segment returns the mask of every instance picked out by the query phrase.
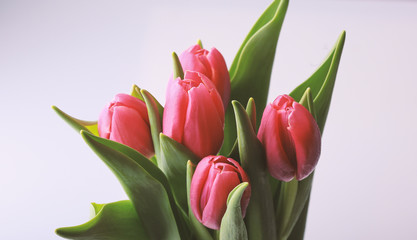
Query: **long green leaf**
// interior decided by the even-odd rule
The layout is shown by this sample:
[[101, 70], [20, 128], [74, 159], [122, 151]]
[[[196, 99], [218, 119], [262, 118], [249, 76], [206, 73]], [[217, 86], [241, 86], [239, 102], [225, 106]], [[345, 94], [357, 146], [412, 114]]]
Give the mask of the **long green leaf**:
[[[311, 89], [306, 107], [314, 105], [314, 109], [312, 113], [316, 120], [322, 135], [323, 133], [327, 117], [335, 84], [337, 72], [343, 50], [346, 34], [344, 30], [339, 37], [334, 47], [327, 58], [317, 70], [309, 78], [290, 93], [291, 96], [297, 101], [301, 101], [305, 93]], [[296, 202], [297, 208], [293, 211], [292, 218], [286, 230], [282, 234], [292, 240], [302, 240], [304, 235], [304, 230], [306, 223], [307, 213], [312, 185], [312, 181], [314, 174], [313, 172], [309, 177], [299, 182], [297, 197], [298, 201]], [[310, 99], [314, 99], [312, 104]], [[313, 109], [309, 108], [310, 112]]]
[[233, 101], [233, 107], [235, 112], [236, 118], [237, 131], [240, 159], [242, 166], [248, 175], [250, 180], [251, 188], [251, 199], [248, 207], [245, 222], [246, 220], [249, 239], [276, 239], [276, 228], [274, 212], [272, 210], [274, 207], [272, 201], [272, 197], [270, 189], [268, 174], [266, 167], [265, 153], [263, 147], [257, 137], [247, 113], [241, 104], [237, 101]]
[[86, 121], [82, 120], [72, 117], [61, 110], [57, 107], [52, 105], [52, 109], [66, 122], [78, 132], [82, 130], [87, 131], [97, 136], [98, 136], [98, 134], [97, 121]]
[[149, 174], [146, 170], [125, 154], [95, 140], [94, 136], [81, 130], [81, 135], [88, 144], [112, 171], [116, 175], [133, 204], [144, 225], [149, 239], [181, 239], [176, 222], [172, 206], [169, 200], [169, 197], [163, 185], [157, 180]]
[[[288, 0], [277, 0], [270, 5], [261, 16], [250, 31], [246, 38], [243, 42], [230, 68], [231, 84], [231, 100], [236, 100], [245, 104], [252, 96], [256, 102], [257, 120], [258, 126], [265, 107], [269, 89], [270, 79], [278, 38], [288, 5]], [[231, 108], [230, 103], [226, 112], [225, 125], [225, 137], [221, 152], [224, 155], [230, 152], [236, 139], [236, 126], [232, 106]]]
[[229, 194], [227, 202], [227, 208], [221, 222], [220, 232], [220, 236], [219, 240], [247, 240], [248, 236], [245, 224], [243, 220], [242, 212], [241, 207], [241, 199], [243, 194], [245, 190], [249, 185], [247, 182], [243, 182], [234, 188]]
[[198, 163], [198, 158], [189, 150], [186, 147], [165, 135], [161, 133], [160, 135], [161, 157], [158, 164], [161, 169], [165, 174], [173, 190], [174, 195], [177, 202], [182, 208], [185, 212], [187, 209], [187, 203], [186, 180], [186, 168], [188, 160], [190, 160], [195, 163]]
[[312, 96], [313, 96], [317, 119], [316, 120], [321, 131], [323, 134], [324, 127], [329, 109], [332, 95], [335, 83], [337, 72], [341, 57], [346, 35], [344, 30], [339, 37], [334, 47], [329, 55], [320, 67], [309, 78], [290, 93], [290, 94], [296, 101], [300, 101], [301, 98], [307, 88], [311, 88]]
[[161, 158], [159, 138], [159, 135], [162, 131], [162, 127], [161, 116], [158, 111], [158, 106], [157, 102], [154, 98], [150, 93], [143, 89], [139, 91], [143, 97], [147, 107], [148, 115], [150, 126], [152, 139], [156, 157], [157, 163]]
[[92, 203], [92, 206], [95, 211], [93, 218], [89, 221], [83, 224], [76, 226], [59, 228], [55, 231], [59, 236], [70, 239], [79, 240], [92, 240], [96, 239], [119, 240], [127, 240], [148, 239], [148, 237], [142, 223], [137, 214], [133, 205], [129, 200], [128, 200], [105, 204], [98, 204]]

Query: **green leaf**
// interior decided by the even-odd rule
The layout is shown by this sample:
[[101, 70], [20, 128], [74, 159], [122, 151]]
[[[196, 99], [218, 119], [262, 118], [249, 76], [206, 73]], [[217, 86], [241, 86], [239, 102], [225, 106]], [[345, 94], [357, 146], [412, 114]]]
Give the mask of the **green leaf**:
[[144, 101], [144, 100], [140, 91], [141, 89], [135, 84], [132, 86], [131, 93], [130, 95], [139, 99], [143, 101]]
[[258, 139], [248, 115], [242, 105], [236, 101], [232, 102], [236, 117], [237, 134], [239, 150], [241, 165], [248, 175], [250, 180], [251, 188], [251, 199], [247, 211], [246, 220], [249, 239], [276, 239], [276, 228], [274, 212], [270, 210], [274, 209], [269, 182], [269, 174], [266, 168], [266, 163], [264, 150], [262, 145]]
[[[258, 127], [267, 100], [271, 73], [278, 39], [287, 8], [288, 4], [288, 0], [275, 1], [268, 7], [255, 24], [243, 42], [230, 68], [231, 86], [231, 100], [236, 100], [243, 103], [248, 101], [250, 97], [254, 98], [256, 102], [257, 119]], [[236, 126], [232, 108], [229, 106], [226, 112], [225, 125], [225, 137], [221, 152], [223, 155], [229, 153], [233, 146], [236, 136]]]
[[245, 224], [243, 220], [241, 205], [240, 206], [242, 196], [245, 190], [249, 185], [246, 181], [237, 186], [229, 193], [227, 201], [227, 208], [221, 222], [220, 233], [220, 240], [247, 240], [248, 236]]
[[208, 229], [201, 224], [194, 215], [191, 209], [190, 198], [190, 194], [191, 182], [195, 169], [195, 165], [190, 161], [188, 161], [187, 164], [187, 177], [186, 175], [187, 189], [188, 209], [188, 213], [191, 225], [194, 231], [193, 232], [198, 240], [212, 240], [212, 238]]
[[[255, 132], [256, 130], [256, 109], [255, 102], [253, 98], [250, 98], [248, 102], [246, 107], [246, 111], [254, 129]], [[238, 144], [237, 139], [236, 140], [231, 151], [227, 156], [236, 160], [240, 161], [238, 148]]]
[[150, 239], [181, 239], [176, 222], [176, 219], [174, 215], [175, 207], [169, 199], [169, 195], [162, 184], [148, 173], [144, 168], [125, 154], [110, 147], [96, 140], [93, 135], [83, 131], [80, 132], [86, 142], [112, 171], [116, 175], [133, 204], [138, 214], [143, 220], [143, 224]]
[[186, 168], [188, 160], [190, 160], [195, 163], [198, 163], [199, 159], [188, 149], [186, 147], [165, 135], [160, 133], [161, 158], [158, 163], [158, 165], [165, 174], [170, 184], [177, 202], [182, 208], [185, 212], [187, 209], [187, 194], [185, 186], [186, 186]]
[[183, 69], [181, 65], [180, 61], [176, 53], [174, 52], [172, 53], [173, 61], [173, 65], [174, 69], [173, 74], [174, 79], [178, 78], [179, 76], [182, 79], [184, 79], [184, 74]]
[[294, 180], [287, 182], [282, 183], [281, 188], [280, 202], [277, 208], [282, 210], [280, 211], [277, 210], [277, 223], [280, 219], [283, 222], [279, 222], [280, 226], [278, 230], [278, 239], [287, 239], [293, 230], [304, 208], [305, 208], [311, 193], [312, 183], [314, 172], [306, 178], [301, 181]]
[[[326, 59], [310, 78], [309, 78], [289, 94], [296, 100], [301, 102], [303, 95], [308, 94], [307, 102], [305, 105], [312, 113], [316, 120], [322, 135], [324, 129], [330, 105], [338, 68], [340, 61], [346, 35], [344, 30], [339, 37], [334, 47]], [[299, 182], [297, 194], [297, 200], [295, 204], [296, 208], [293, 212], [293, 219], [289, 221], [291, 223], [283, 234], [293, 240], [299, 240], [303, 239], [304, 231], [309, 203], [310, 196], [314, 171], [309, 177]], [[313, 104], [311, 104], [311, 99], [314, 99]], [[309, 107], [309, 105], [314, 105], [314, 108]]]
[[131, 201], [126, 200], [117, 202], [105, 204], [98, 204], [92, 203], [92, 206], [95, 212], [93, 218], [89, 221], [83, 224], [76, 226], [59, 228], [55, 231], [59, 236], [70, 239], [86, 240], [90, 239], [115, 240], [127, 240], [148, 239], [148, 237], [142, 223], [137, 214]]
[[316, 120], [322, 133], [323, 131], [330, 105], [338, 68], [345, 40], [346, 31], [343, 31], [331, 52], [329, 55], [319, 68], [309, 78], [290, 93], [290, 94], [296, 101], [300, 101], [301, 98], [307, 88], [311, 88], [312, 96], [313, 96], [316, 114], [317, 117]]
[[158, 107], [157, 102], [154, 98], [150, 93], [143, 89], [139, 91], [143, 97], [147, 107], [150, 126], [152, 139], [156, 157], [157, 161], [157, 163], [160, 159], [160, 150], [159, 135], [162, 131], [162, 127], [161, 116], [159, 112], [158, 111]]
[[97, 121], [86, 121], [77, 119], [72, 117], [61, 110], [57, 107], [52, 105], [52, 109], [65, 121], [78, 132], [82, 130], [87, 131], [97, 136], [99, 135], [97, 125]]
[[201, 47], [199, 48], [203, 48], [203, 45], [201, 39], [198, 39], [197, 44]]

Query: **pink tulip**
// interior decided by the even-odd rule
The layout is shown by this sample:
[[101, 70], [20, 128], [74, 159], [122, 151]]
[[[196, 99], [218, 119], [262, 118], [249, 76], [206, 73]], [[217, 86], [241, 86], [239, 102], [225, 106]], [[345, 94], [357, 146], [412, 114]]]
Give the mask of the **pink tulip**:
[[154, 156], [154, 150], [151, 136], [146, 104], [142, 101], [130, 95], [124, 94], [117, 94], [113, 100], [113, 101], [104, 108], [101, 113], [98, 122], [98, 131], [100, 137], [112, 140], [126, 145], [137, 150], [138, 151], [148, 158]]
[[214, 84], [222, 99], [225, 109], [229, 103], [230, 93], [230, 78], [226, 63], [221, 53], [215, 48], [213, 48], [209, 51], [200, 47], [197, 43], [196, 45], [192, 46], [181, 54], [179, 57], [183, 70], [185, 71], [189, 70], [199, 72], [207, 76]]
[[258, 133], [258, 137], [265, 148], [268, 167], [270, 174], [275, 178], [279, 180], [286, 181], [292, 180], [295, 176], [297, 180], [301, 180], [308, 176], [314, 169], [317, 164], [320, 155], [321, 145], [321, 135], [317, 124], [313, 117], [308, 110], [288, 95], [281, 95], [265, 108]]
[[[246, 174], [242, 168], [235, 160], [221, 156], [207, 156], [200, 161], [195, 171], [191, 182], [190, 195], [190, 203], [193, 214], [202, 224], [209, 228], [218, 230], [220, 227], [221, 220], [227, 208], [226, 204], [229, 193], [238, 185], [243, 182], [250, 182]], [[247, 206], [248, 206], [251, 193], [251, 188], [249, 184], [242, 196], [241, 203], [241, 207], [243, 218], [245, 215]]]
[[170, 79], [168, 86], [165, 107], [163, 117], [163, 133], [189, 148], [192, 152], [201, 158], [205, 156], [217, 153], [221, 146], [223, 139], [224, 115], [224, 111], [221, 99], [213, 84], [207, 77], [197, 72], [185, 71], [184, 80], [178, 79]]

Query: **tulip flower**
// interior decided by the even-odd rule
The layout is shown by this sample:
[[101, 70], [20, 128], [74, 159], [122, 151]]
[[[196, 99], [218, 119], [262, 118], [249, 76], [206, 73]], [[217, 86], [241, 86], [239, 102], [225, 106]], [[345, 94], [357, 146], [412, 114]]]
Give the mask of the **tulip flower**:
[[197, 43], [196, 45], [192, 46], [181, 54], [179, 57], [183, 70], [185, 71], [189, 70], [190, 71], [200, 72], [209, 78], [214, 84], [222, 99], [225, 110], [229, 102], [230, 94], [230, 78], [226, 63], [222, 55], [216, 48], [213, 48], [209, 51], [200, 47]]
[[[193, 214], [202, 224], [209, 228], [218, 230], [220, 228], [220, 224], [227, 207], [227, 199], [230, 192], [238, 185], [243, 182], [250, 182], [246, 174], [242, 168], [235, 160], [221, 156], [207, 156], [200, 161], [195, 171], [191, 182], [190, 193], [190, 203]], [[251, 193], [251, 188], [249, 184], [248, 186], [243, 194], [241, 201], [242, 216], [245, 216], [247, 206], [248, 206]]]
[[100, 137], [112, 140], [126, 145], [138, 151], [148, 158], [154, 156], [154, 150], [150, 130], [149, 122], [146, 105], [142, 100], [127, 94], [117, 94], [113, 100], [101, 112], [98, 122], [98, 131]]
[[295, 177], [297, 180], [301, 180], [308, 176], [314, 169], [317, 164], [320, 155], [321, 145], [321, 137], [319, 128], [314, 118], [307, 109], [300, 104], [294, 101], [294, 99], [287, 95], [281, 95], [265, 108], [258, 133], [258, 137], [264, 146], [266, 153], [267, 163], [270, 174], [276, 179], [284, 181], [289, 181]]
[[170, 79], [168, 86], [165, 107], [163, 117], [163, 133], [190, 149], [195, 155], [201, 158], [205, 156], [217, 153], [221, 146], [223, 139], [224, 115], [224, 111], [221, 99], [212, 82], [205, 76], [199, 72], [186, 71], [183, 80], [179, 77], [175, 79]]

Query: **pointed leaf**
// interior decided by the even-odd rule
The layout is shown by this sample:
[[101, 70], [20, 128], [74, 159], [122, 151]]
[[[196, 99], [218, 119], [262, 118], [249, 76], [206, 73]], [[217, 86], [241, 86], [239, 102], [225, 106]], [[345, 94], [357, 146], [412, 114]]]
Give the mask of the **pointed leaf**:
[[198, 39], [197, 43], [200, 47], [201, 48], [203, 49], [203, 45], [201, 39]]
[[165, 174], [172, 188], [175, 198], [184, 211], [188, 210], [187, 204], [186, 179], [186, 168], [188, 160], [190, 160], [195, 163], [198, 163], [198, 158], [189, 150], [186, 147], [165, 135], [160, 133], [161, 158], [158, 163], [158, 165]]
[[91, 220], [79, 226], [58, 228], [56, 232], [59, 236], [70, 239], [82, 240], [89, 239], [103, 239], [126, 240], [148, 239], [148, 237], [142, 223], [135, 210], [130, 200], [116, 202], [105, 204], [98, 204], [92, 203], [95, 213], [95, 214]]
[[175, 210], [164, 187], [160, 182], [150, 175], [147, 171], [128, 156], [95, 140], [93, 136], [87, 132], [81, 131], [81, 135], [88, 144], [112, 171], [116, 175], [133, 204], [138, 214], [143, 220], [144, 227], [150, 239], [180, 239], [180, 238], [173, 210]]
[[[231, 86], [231, 100], [236, 100], [243, 103], [248, 101], [251, 96], [256, 100], [257, 121], [259, 126], [260, 120], [267, 101], [270, 79], [278, 38], [288, 5], [288, 0], [279, 0], [274, 2], [268, 7], [255, 24], [242, 44], [230, 68]], [[223, 154], [228, 154], [233, 146], [236, 136], [236, 127], [232, 108], [229, 106], [226, 112], [225, 125], [225, 137], [221, 152]]]
[[65, 121], [78, 132], [82, 130], [87, 131], [97, 136], [98, 136], [98, 134], [97, 121], [86, 121], [74, 118], [69, 115], [65, 113], [57, 107], [52, 105], [52, 109]]
[[245, 190], [249, 184], [247, 182], [243, 182], [234, 188], [229, 194], [227, 202], [227, 208], [221, 222], [220, 233], [220, 240], [247, 240], [248, 236], [245, 224], [243, 220], [241, 205], [240, 206], [242, 196]]
[[140, 91], [141, 89], [135, 84], [132, 86], [131, 93], [130, 95], [139, 99], [143, 101], [144, 101], [144, 100]]
[[140, 91], [143, 97], [147, 107], [148, 112], [148, 116], [151, 130], [151, 134], [155, 152], [157, 163], [160, 159], [160, 151], [159, 134], [161, 133], [162, 129], [161, 115], [159, 114], [158, 109], [157, 102], [154, 98], [150, 93], [143, 89]]
[[148, 173], [162, 184], [169, 195], [172, 195], [168, 181], [166, 177], [163, 172], [148, 159], [136, 150], [126, 145], [110, 140], [102, 138], [92, 135], [88, 135], [88, 138], [97, 143], [105, 146], [124, 155], [125, 155], [138, 164]]
[[247, 113], [241, 104], [236, 101], [232, 102], [236, 117], [237, 134], [239, 150], [241, 165], [249, 176], [251, 187], [251, 198], [246, 215], [246, 220], [249, 239], [276, 239], [276, 230], [275, 217], [273, 211], [270, 209], [274, 209], [267, 170], [264, 149], [257, 137]]
[[345, 40], [346, 31], [343, 31], [338, 40], [334, 48], [330, 54], [324, 62], [309, 79], [308, 79], [291, 92], [290, 94], [296, 101], [300, 100], [303, 94], [308, 87], [311, 88], [312, 95], [314, 99], [314, 101], [317, 119], [316, 119], [321, 132], [323, 132], [324, 127], [329, 109], [337, 72], [343, 48]]
[[[253, 98], [250, 98], [248, 102], [246, 107], [246, 111], [254, 129], [255, 132], [256, 130], [256, 109], [255, 102]], [[227, 156], [234, 159], [238, 161], [240, 161], [239, 157], [238, 144], [237, 138], [236, 140], [231, 151]]]
[[212, 238], [207, 228], [199, 222], [192, 212], [191, 208], [190, 199], [190, 195], [191, 181], [195, 170], [195, 166], [191, 161], [187, 161], [187, 180], [186, 178], [187, 185], [187, 189], [188, 209], [189, 217], [191, 225], [194, 231], [193, 232], [198, 240], [212, 240]]
[[174, 69], [173, 74], [174, 79], [178, 78], [179, 76], [182, 79], [184, 79], [184, 74], [183, 69], [177, 54], [174, 52], [172, 53], [173, 61], [173, 65]]

